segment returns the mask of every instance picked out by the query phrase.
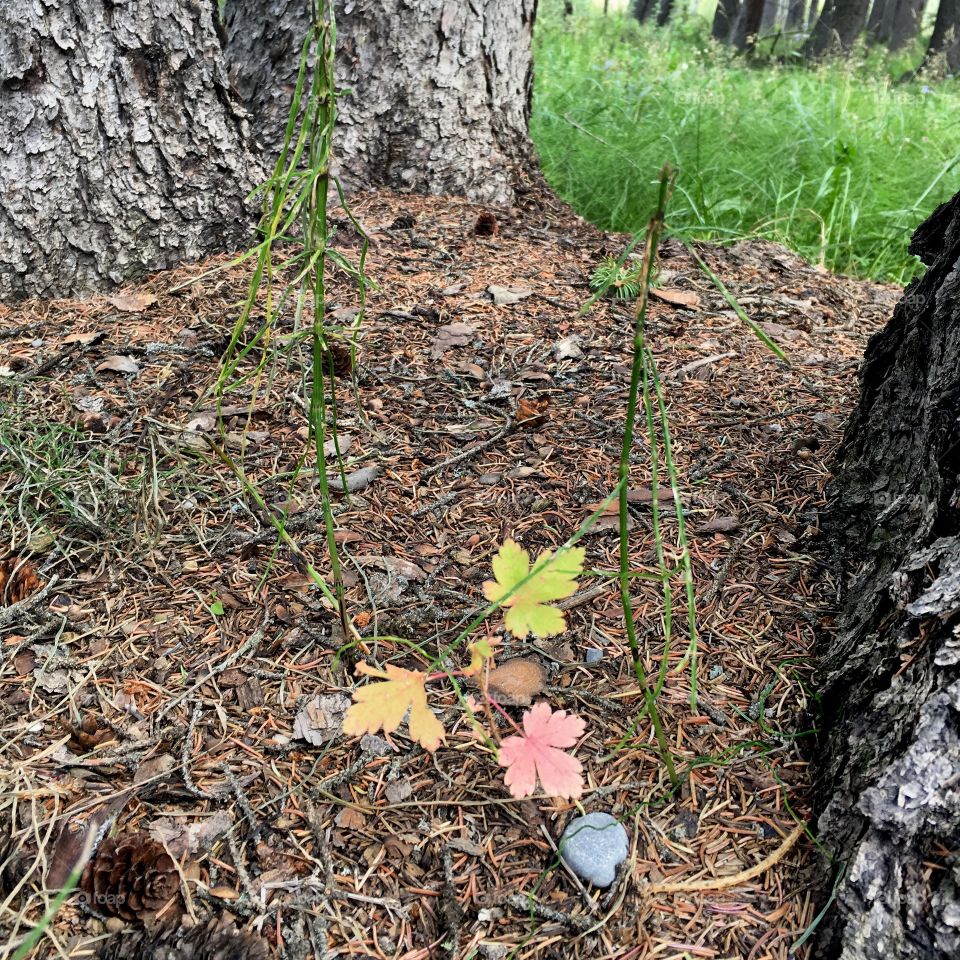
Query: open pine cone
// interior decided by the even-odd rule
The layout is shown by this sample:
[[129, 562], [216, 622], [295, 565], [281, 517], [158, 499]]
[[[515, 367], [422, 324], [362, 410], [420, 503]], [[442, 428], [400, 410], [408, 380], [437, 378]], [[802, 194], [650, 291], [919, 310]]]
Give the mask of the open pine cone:
[[157, 913], [176, 895], [179, 887], [179, 876], [173, 860], [160, 844], [143, 831], [116, 838], [105, 838], [85, 869], [80, 883], [89, 905], [96, 913], [129, 921], [143, 920]]

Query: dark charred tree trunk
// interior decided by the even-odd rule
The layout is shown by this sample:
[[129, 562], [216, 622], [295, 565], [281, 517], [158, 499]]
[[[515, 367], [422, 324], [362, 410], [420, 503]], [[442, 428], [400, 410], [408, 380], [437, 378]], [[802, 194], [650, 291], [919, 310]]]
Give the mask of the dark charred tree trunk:
[[914, 41], [919, 34], [926, 0], [898, 0], [891, 27], [888, 46], [891, 51], [896, 51], [905, 47]]
[[712, 37], [720, 41], [729, 41], [738, 17], [740, 8], [740, 0], [718, 0], [712, 25]]
[[954, 75], [960, 75], [960, 0], [940, 0], [934, 27], [921, 69], [928, 68], [932, 62], [941, 59], [946, 63], [947, 70]]
[[660, 0], [657, 22], [657, 26], [663, 26], [667, 24], [671, 17], [673, 12], [674, 0]]
[[657, 0], [633, 0], [631, 7], [631, 11], [635, 19], [642, 23], [650, 19], [658, 8]]
[[805, 19], [805, 0], [789, 0], [787, 10], [785, 21], [785, 28], [792, 33], [803, 30]]
[[735, 48], [741, 51], [752, 49], [760, 30], [765, 0], [743, 0], [734, 28], [732, 42]]
[[125, 279], [246, 242], [251, 225], [243, 197], [260, 178], [247, 152], [246, 122], [229, 93], [215, 21], [215, 5], [209, 0], [144, 0], [125, 4], [108, 0], [4, 0], [0, 7], [0, 299], [73, 295], [110, 286]]
[[874, 44], [885, 44], [889, 41], [892, 30], [893, 19], [900, 0], [874, 0], [867, 22], [866, 33], [870, 42]]
[[818, 20], [819, 0], [810, 0], [809, 8], [807, 12], [807, 30], [812, 32]]
[[869, 0], [826, 0], [822, 13], [805, 47], [806, 56], [819, 57], [834, 49], [845, 52], [850, 50], [865, 29], [869, 5]]
[[[386, 186], [428, 193], [458, 194], [489, 202], [512, 201], [517, 168], [529, 163], [530, 149], [527, 132], [532, 84], [531, 37], [537, 0], [477, 0], [469, 4], [453, 0], [337, 0], [336, 9], [338, 40], [336, 82], [350, 91], [339, 99], [335, 147], [338, 174], [346, 187]], [[227, 58], [231, 79], [252, 114], [255, 135], [268, 152], [276, 152], [281, 141], [302, 44], [311, 20], [311, 0], [229, 0], [226, 6]]]
[[819, 835], [844, 872], [814, 956], [847, 960], [927, 960], [960, 956], [960, 709], [960, 194], [936, 211], [915, 233], [911, 248], [928, 266], [926, 274], [909, 286], [887, 327], [870, 342], [861, 374], [861, 397], [842, 444], [824, 530], [835, 549], [843, 600], [836, 632], [821, 642], [819, 785]]

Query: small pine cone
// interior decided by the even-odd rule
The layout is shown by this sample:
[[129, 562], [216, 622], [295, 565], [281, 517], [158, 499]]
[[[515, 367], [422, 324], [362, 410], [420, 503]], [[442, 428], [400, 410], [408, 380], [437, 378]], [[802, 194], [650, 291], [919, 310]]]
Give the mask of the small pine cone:
[[188, 929], [162, 929], [156, 934], [145, 932], [115, 936], [102, 943], [97, 954], [98, 960], [267, 960], [269, 955], [266, 942], [258, 937], [231, 928], [217, 929], [218, 923], [214, 920], [209, 926], [198, 926]]
[[0, 606], [11, 606], [27, 598], [40, 589], [43, 584], [32, 564], [15, 556], [10, 556], [0, 562]]
[[147, 918], [158, 912], [176, 895], [179, 888], [179, 876], [174, 862], [162, 845], [143, 832], [114, 838], [106, 838], [84, 870], [81, 885], [90, 907], [98, 914], [117, 917], [130, 922]]

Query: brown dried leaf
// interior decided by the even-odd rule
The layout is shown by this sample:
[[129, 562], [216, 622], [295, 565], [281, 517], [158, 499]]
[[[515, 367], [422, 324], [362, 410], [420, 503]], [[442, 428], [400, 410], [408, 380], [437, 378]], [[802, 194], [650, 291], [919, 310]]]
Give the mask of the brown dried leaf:
[[157, 296], [144, 291], [136, 292], [132, 291], [107, 297], [107, 301], [117, 309], [124, 312], [141, 312], [157, 301]]
[[99, 372], [114, 372], [126, 374], [137, 374], [141, 370], [139, 365], [130, 355], [114, 355], [107, 358], [95, 368]]
[[722, 516], [709, 521], [695, 529], [697, 534], [718, 533], [729, 533], [738, 530], [741, 523], [737, 517], [729, 516]]
[[474, 327], [468, 323], [462, 322], [455, 322], [440, 328], [437, 332], [431, 348], [431, 356], [435, 359], [440, 359], [446, 351], [454, 347], [468, 345], [472, 340], [476, 332]]
[[689, 291], [667, 288], [651, 288], [649, 292], [651, 296], [665, 303], [675, 306], [693, 309], [700, 307], [700, 300], [697, 294]]

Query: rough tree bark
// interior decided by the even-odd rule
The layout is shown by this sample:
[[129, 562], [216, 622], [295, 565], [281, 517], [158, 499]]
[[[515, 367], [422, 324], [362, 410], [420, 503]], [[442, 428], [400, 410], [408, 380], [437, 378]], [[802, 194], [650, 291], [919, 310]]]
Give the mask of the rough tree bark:
[[870, 342], [861, 374], [861, 398], [845, 434], [824, 529], [835, 548], [844, 598], [836, 632], [822, 641], [819, 836], [845, 868], [815, 956], [848, 960], [923, 960], [960, 956], [960, 665], [960, 194], [936, 211], [916, 232], [910, 249], [929, 265], [926, 274], [909, 286], [887, 327]]
[[819, 57], [836, 48], [842, 51], [850, 50], [864, 30], [866, 25], [869, 5], [869, 0], [826, 0], [822, 12], [804, 49], [806, 56]]
[[142, 272], [158, 269], [245, 241], [250, 226], [243, 198], [253, 185], [244, 118], [229, 94], [211, 0], [137, 0], [121, 4], [106, 0], [5, 0], [0, 6], [0, 299], [71, 295], [108, 286]]
[[945, 61], [947, 69], [952, 75], [960, 75], [960, 0], [940, 0], [933, 31], [920, 71], [929, 68], [932, 63], [941, 58]]
[[729, 41], [740, 10], [740, 0], [718, 0], [712, 25], [712, 37], [720, 41]]
[[[471, 4], [448, 0], [337, 0], [335, 10], [338, 30], [337, 83], [351, 91], [339, 100], [335, 148], [338, 174], [346, 187], [387, 186], [424, 192], [458, 194], [490, 203], [513, 200], [516, 171], [530, 160], [527, 132], [532, 84], [531, 37], [537, 0], [475, 0]], [[226, 8], [227, 58], [231, 80], [252, 114], [255, 135], [268, 151], [275, 151], [281, 139], [302, 44], [310, 23], [312, 0], [229, 0]]]

